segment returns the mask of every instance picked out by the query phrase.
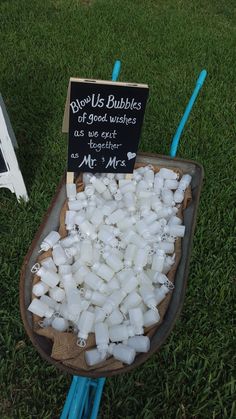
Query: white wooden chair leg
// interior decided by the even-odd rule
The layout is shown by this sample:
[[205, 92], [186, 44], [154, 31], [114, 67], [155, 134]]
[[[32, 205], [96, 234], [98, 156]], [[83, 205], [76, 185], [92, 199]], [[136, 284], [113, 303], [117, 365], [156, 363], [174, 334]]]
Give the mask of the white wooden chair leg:
[[[0, 188], [4, 187], [10, 189], [12, 193], [16, 194], [18, 202], [21, 198], [28, 202], [28, 197], [26, 189], [24, 182], [18, 163], [12, 141], [9, 134], [8, 127], [7, 127], [2, 108], [0, 105], [0, 140], [1, 154], [4, 161], [6, 165], [7, 170], [0, 174]], [[8, 120], [8, 124], [10, 123]]]
[[25, 201], [27, 202], [29, 198], [28, 197], [28, 196], [24, 182], [21, 172], [19, 171], [17, 175], [14, 176], [14, 183], [13, 185], [14, 191], [17, 197], [18, 202], [20, 199], [21, 198]]

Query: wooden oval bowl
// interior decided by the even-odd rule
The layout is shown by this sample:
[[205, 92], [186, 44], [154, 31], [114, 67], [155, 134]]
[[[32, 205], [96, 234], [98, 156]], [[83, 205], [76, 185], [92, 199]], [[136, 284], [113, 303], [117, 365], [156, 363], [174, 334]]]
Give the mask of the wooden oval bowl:
[[175, 287], [163, 321], [151, 339], [150, 352], [137, 355], [133, 364], [125, 366], [119, 369], [98, 371], [94, 370], [88, 371], [78, 368], [71, 368], [52, 358], [51, 353], [53, 342], [49, 339], [35, 333], [33, 329], [33, 322], [32, 315], [27, 309], [31, 301], [32, 291], [32, 277], [31, 268], [37, 260], [39, 248], [43, 238], [52, 230], [57, 230], [59, 226], [59, 222], [60, 212], [66, 198], [65, 177], [61, 181], [49, 208], [26, 255], [22, 266], [20, 280], [20, 310], [25, 329], [31, 341], [43, 359], [65, 372], [75, 375], [79, 375], [94, 378], [112, 376], [121, 373], [127, 372], [139, 366], [143, 363], [154, 353], [158, 351], [167, 338], [171, 331], [182, 308], [186, 289], [193, 236], [196, 222], [196, 218], [203, 178], [203, 170], [202, 166], [193, 161], [175, 158], [175, 159], [163, 156], [147, 153], [141, 153], [137, 156], [136, 163], [151, 164], [161, 167], [174, 168], [181, 170], [184, 173], [189, 173], [192, 177], [192, 199], [190, 204], [184, 211], [184, 223], [186, 227], [186, 234], [182, 241], [181, 259], [176, 272], [175, 281]]

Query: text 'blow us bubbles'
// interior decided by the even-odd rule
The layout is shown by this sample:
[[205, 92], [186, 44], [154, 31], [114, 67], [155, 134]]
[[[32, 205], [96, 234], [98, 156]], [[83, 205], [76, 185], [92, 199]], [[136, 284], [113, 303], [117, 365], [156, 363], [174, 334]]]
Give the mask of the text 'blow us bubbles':
[[113, 172], [132, 173], [134, 166], [140, 138], [148, 92], [148, 85], [83, 80], [81, 79], [71, 79], [70, 83], [64, 120], [68, 118], [67, 125], [69, 129], [68, 154], [68, 171]]

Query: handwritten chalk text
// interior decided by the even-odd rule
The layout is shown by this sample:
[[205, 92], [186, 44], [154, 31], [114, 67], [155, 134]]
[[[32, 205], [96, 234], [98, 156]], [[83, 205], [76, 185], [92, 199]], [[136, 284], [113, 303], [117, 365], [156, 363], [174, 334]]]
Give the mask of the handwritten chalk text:
[[114, 144], [110, 141], [106, 141], [105, 143], [94, 143], [90, 138], [90, 142], [89, 140], [88, 144], [90, 148], [90, 149], [94, 149], [96, 152], [100, 152], [103, 149], [115, 150], [122, 146], [122, 144]]
[[116, 98], [115, 95], [108, 95], [108, 98], [106, 99], [99, 94], [95, 94], [89, 95], [85, 98], [80, 100], [78, 99], [71, 101], [70, 106], [72, 110], [73, 114], [77, 113], [88, 105], [91, 105], [92, 108], [102, 108], [104, 107], [108, 109], [121, 109], [134, 111], [142, 109], [142, 103], [135, 100], [135, 98], [130, 99], [121, 97], [122, 98]]

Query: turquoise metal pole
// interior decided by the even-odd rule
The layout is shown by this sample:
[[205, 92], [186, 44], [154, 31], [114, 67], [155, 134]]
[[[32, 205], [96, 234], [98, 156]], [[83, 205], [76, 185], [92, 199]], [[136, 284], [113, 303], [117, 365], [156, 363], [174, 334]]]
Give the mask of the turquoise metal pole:
[[112, 81], [117, 81], [120, 71], [121, 66], [121, 62], [120, 60], [116, 60], [116, 61], [113, 68], [112, 75]]
[[95, 396], [94, 401], [93, 409], [91, 414], [90, 419], [96, 419], [97, 417], [100, 404], [100, 402], [104, 385], [105, 383], [105, 378], [99, 378], [97, 384], [97, 388]]
[[175, 157], [176, 155], [179, 143], [180, 137], [190, 114], [192, 108], [202, 86], [203, 86], [207, 73], [206, 69], [202, 70], [196, 83], [196, 85], [188, 104], [186, 108], [183, 116], [176, 131], [172, 141], [170, 151], [170, 155], [171, 157]]
[[75, 391], [70, 410], [68, 416], [69, 419], [77, 419], [82, 417], [83, 412], [83, 408], [86, 396], [88, 390], [87, 386], [89, 385], [90, 378], [89, 380], [87, 377], [78, 377], [78, 384], [77, 391]]
[[64, 405], [62, 413], [60, 417], [60, 419], [67, 419], [71, 406], [71, 405], [74, 395], [76, 392], [78, 384], [78, 378], [77, 376], [73, 376], [73, 379], [67, 396], [66, 401]]

